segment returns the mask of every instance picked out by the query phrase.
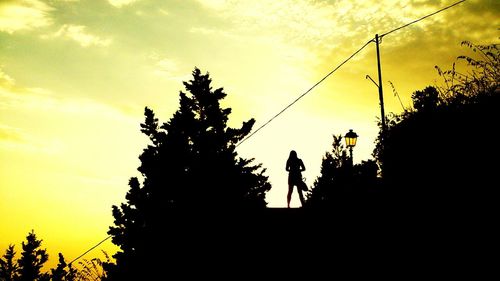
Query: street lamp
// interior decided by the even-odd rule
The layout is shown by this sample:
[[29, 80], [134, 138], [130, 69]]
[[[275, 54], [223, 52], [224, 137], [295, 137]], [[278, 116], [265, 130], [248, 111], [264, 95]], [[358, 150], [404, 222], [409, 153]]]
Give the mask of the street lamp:
[[353, 148], [356, 144], [358, 135], [357, 135], [351, 128], [347, 134], [346, 132], [345, 139], [345, 140], [347, 148], [349, 148], [350, 153], [351, 165], [353, 162], [353, 154], [352, 152]]

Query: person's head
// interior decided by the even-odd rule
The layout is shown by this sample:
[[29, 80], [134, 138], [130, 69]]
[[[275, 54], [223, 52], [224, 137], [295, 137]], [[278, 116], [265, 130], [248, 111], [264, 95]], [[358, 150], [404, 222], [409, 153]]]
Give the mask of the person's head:
[[289, 159], [296, 159], [298, 158], [297, 155], [296, 151], [292, 150], [290, 152]]

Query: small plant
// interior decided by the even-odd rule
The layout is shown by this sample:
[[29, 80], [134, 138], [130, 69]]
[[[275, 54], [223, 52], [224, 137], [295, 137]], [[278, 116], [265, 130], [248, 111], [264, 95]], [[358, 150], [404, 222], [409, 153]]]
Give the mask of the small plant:
[[108, 254], [104, 251], [102, 251], [107, 261], [103, 262], [100, 258], [95, 258], [88, 260], [84, 259], [78, 263], [82, 267], [77, 273], [74, 280], [77, 281], [98, 281], [103, 280], [107, 277], [106, 273], [103, 268], [103, 263], [109, 263], [110, 263], [110, 259]]

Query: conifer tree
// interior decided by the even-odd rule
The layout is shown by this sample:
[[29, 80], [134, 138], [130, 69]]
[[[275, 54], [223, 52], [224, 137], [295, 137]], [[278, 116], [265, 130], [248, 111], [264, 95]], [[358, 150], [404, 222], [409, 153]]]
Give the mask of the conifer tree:
[[22, 249], [21, 256], [17, 262], [19, 267], [18, 271], [19, 273], [19, 281], [49, 280], [49, 275], [45, 273], [41, 273], [41, 270], [45, 262], [47, 262], [49, 257], [47, 253], [46, 249], [40, 249], [42, 240], [38, 240], [33, 230], [26, 236], [26, 243], [22, 241]]
[[14, 249], [14, 245], [10, 244], [6, 252], [2, 258], [0, 258], [0, 281], [12, 281], [16, 279], [18, 275], [17, 274], [18, 265], [14, 262], [14, 258], [16, 253]]
[[235, 150], [237, 143], [249, 133], [255, 122], [253, 118], [243, 123], [240, 128], [230, 128], [227, 124], [232, 109], [221, 107], [220, 101], [226, 96], [222, 88], [212, 89], [209, 73], [203, 75], [197, 67], [193, 72], [193, 79], [184, 83], [186, 92], [181, 91], [179, 108], [168, 122], [160, 124], [153, 111], [146, 107], [145, 112], [145, 121], [141, 125], [141, 132], [148, 136], [150, 143], [140, 156], [141, 165], [138, 169], [144, 179], [141, 184], [138, 178], [132, 177], [129, 182], [130, 189], [126, 195], [127, 201], [119, 206], [113, 206], [114, 226], [110, 226], [109, 234], [113, 236], [113, 242], [121, 249], [115, 256], [117, 264], [105, 264], [110, 280], [134, 276], [138, 278], [144, 261], [155, 246], [151, 244], [156, 239], [163, 239], [160, 235], [163, 225], [168, 224], [169, 216], [176, 209], [196, 209], [203, 210], [224, 209], [229, 212], [236, 209], [266, 208], [265, 194], [271, 187], [260, 165], [252, 165], [253, 159], [243, 159], [238, 156]]
[[51, 269], [52, 281], [62, 281], [67, 280], [66, 277], [68, 274], [68, 273], [65, 268], [67, 267], [67, 265], [63, 255], [61, 254], [63, 253], [59, 253], [59, 261], [56, 268], [55, 269]]

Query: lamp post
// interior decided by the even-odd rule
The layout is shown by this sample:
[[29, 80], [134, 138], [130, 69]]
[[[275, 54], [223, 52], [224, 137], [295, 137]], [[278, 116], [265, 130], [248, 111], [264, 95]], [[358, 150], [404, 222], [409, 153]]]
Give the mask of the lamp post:
[[350, 158], [351, 166], [353, 166], [353, 148], [356, 144], [358, 135], [357, 135], [351, 128], [347, 134], [346, 132], [345, 139], [346, 145], [350, 152]]

